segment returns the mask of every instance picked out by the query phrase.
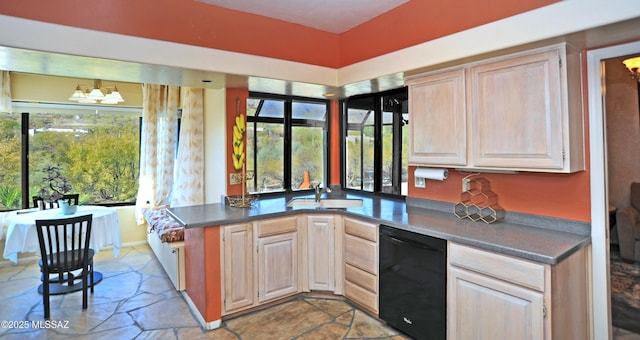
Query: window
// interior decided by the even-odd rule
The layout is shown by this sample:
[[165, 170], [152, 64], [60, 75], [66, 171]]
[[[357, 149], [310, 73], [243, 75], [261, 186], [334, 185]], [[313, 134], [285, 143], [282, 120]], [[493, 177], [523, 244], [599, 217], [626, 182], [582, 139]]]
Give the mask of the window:
[[317, 184], [326, 184], [327, 163], [328, 155], [326, 146], [328, 107], [327, 101], [304, 98], [292, 98], [253, 93], [247, 101], [247, 148], [246, 152], [247, 158], [246, 165], [248, 174], [247, 190], [252, 193], [291, 192], [308, 189]]
[[[0, 120], [0, 153], [5, 160], [10, 159], [0, 180], [0, 209], [15, 209], [31, 205], [31, 197], [36, 196], [44, 184], [45, 168], [52, 166], [57, 167], [73, 188], [71, 192], [80, 194], [80, 204], [111, 204], [135, 202], [138, 187], [139, 165], [140, 121], [141, 109], [136, 108], [20, 103], [14, 103], [12, 111], [28, 113], [2, 113]], [[22, 152], [19, 145], [23, 141], [27, 142], [28, 148]], [[21, 132], [23, 125], [26, 127], [24, 137]], [[29, 159], [21, 165], [20, 161]]]
[[0, 210], [15, 209], [20, 208], [22, 200], [21, 195], [21, 115], [12, 113], [0, 112], [0, 160], [2, 158], [3, 168], [0, 174]]
[[407, 195], [408, 186], [408, 101], [407, 88], [398, 90], [352, 97], [343, 102], [343, 134], [344, 138], [342, 148], [343, 188], [396, 195]]

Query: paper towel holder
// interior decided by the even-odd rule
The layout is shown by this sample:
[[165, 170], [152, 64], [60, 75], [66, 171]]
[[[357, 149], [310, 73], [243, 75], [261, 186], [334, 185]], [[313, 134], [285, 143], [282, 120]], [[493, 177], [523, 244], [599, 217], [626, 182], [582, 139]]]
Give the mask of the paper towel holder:
[[417, 167], [414, 172], [414, 186], [417, 188], [426, 188], [426, 179], [440, 180], [445, 180], [448, 176], [448, 169], [434, 168], [423, 168]]

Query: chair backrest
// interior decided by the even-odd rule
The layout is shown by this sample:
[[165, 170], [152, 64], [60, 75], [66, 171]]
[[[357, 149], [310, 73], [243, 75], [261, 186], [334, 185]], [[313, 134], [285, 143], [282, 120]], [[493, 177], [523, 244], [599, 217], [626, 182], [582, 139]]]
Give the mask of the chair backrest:
[[89, 243], [91, 235], [92, 214], [69, 218], [40, 220], [36, 220], [36, 227], [42, 259], [43, 272], [47, 273], [77, 269], [82, 268], [88, 260], [89, 248]]
[[69, 201], [69, 205], [78, 205], [79, 198], [79, 194], [64, 194], [62, 198]]
[[38, 202], [41, 202], [42, 209], [49, 209], [54, 208], [53, 205], [53, 203], [49, 202], [45, 202], [43, 198], [38, 196], [34, 196], [32, 197], [34, 208], [40, 207], [39, 206]]
[[[43, 198], [38, 196], [33, 196], [32, 198], [34, 207], [38, 207], [38, 202], [40, 201], [44, 209], [51, 209], [56, 207], [56, 205], [52, 202], [45, 202]], [[79, 199], [79, 194], [64, 194], [61, 199], [64, 199], [69, 201], [69, 205], [78, 205]]]

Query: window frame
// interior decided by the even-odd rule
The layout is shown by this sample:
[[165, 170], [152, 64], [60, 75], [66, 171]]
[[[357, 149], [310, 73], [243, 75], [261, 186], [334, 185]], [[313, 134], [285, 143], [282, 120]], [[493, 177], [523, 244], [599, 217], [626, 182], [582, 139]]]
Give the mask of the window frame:
[[[312, 188], [306, 189], [292, 190], [292, 127], [319, 127], [323, 128], [323, 158], [324, 162], [322, 172], [325, 183], [330, 181], [329, 174], [331, 154], [329, 147], [331, 124], [329, 124], [330, 112], [330, 100], [296, 96], [280, 95], [258, 92], [250, 92], [247, 100], [251, 99], [284, 101], [284, 108], [283, 118], [264, 117], [260, 117], [259, 112], [264, 102], [261, 102], [256, 110], [258, 114], [257, 116], [252, 116], [246, 115], [246, 120], [247, 124], [253, 124], [253, 129], [254, 133], [252, 146], [254, 151], [253, 155], [254, 173], [256, 172], [257, 159], [258, 155], [257, 148], [257, 123], [283, 124], [284, 138], [283, 163], [284, 170], [283, 177], [283, 190], [264, 192], [257, 192], [253, 193], [262, 196], [270, 196], [296, 194], [314, 191]], [[324, 104], [326, 108], [326, 115], [323, 122], [311, 119], [292, 118], [292, 113], [293, 102], [314, 103]], [[253, 175], [253, 187], [257, 188], [258, 177]], [[325, 186], [330, 184], [324, 183]]]
[[[399, 95], [405, 93], [408, 97], [408, 87], [399, 88], [381, 92], [358, 95], [347, 98], [340, 101], [340, 129], [341, 133], [340, 146], [340, 177], [341, 189], [347, 191], [385, 196], [396, 198], [407, 197], [401, 193], [402, 175], [402, 133], [403, 119], [396, 114], [393, 115], [393, 122], [391, 123], [393, 132], [393, 164], [394, 174], [391, 179], [395, 193], [391, 193], [383, 191], [383, 124], [384, 126], [383, 118], [384, 106], [381, 100], [387, 96]], [[349, 101], [366, 99], [371, 97], [375, 106], [370, 114], [374, 115], [374, 164], [373, 191], [364, 190], [363, 148], [361, 147], [360, 164], [361, 162], [361, 177], [360, 190], [347, 186], [347, 170], [346, 157], [347, 149], [346, 138], [351, 127], [360, 125], [360, 131], [362, 136], [367, 119], [363, 119], [360, 124], [348, 123], [348, 117]], [[359, 131], [356, 129], [351, 129], [351, 131]], [[363, 137], [360, 142], [363, 143]]]
[[[20, 156], [20, 186], [22, 194], [20, 200], [22, 209], [30, 208], [32, 204], [32, 198], [30, 192], [30, 178], [29, 156], [30, 144], [29, 131], [31, 110], [28, 108], [33, 107], [32, 103], [20, 101], [12, 101], [12, 110], [20, 116], [21, 127], [20, 128], [21, 141]], [[138, 144], [141, 145], [142, 121], [143, 107], [121, 106], [91, 105], [81, 105], [41, 102], [38, 102], [37, 106], [48, 108], [52, 110], [58, 108], [63, 110], [68, 109], [102, 109], [114, 111], [129, 111], [139, 115], [138, 120]], [[91, 203], [92, 205], [103, 206], [126, 206], [135, 205], [135, 200], [130, 202]], [[10, 211], [10, 209], [2, 211]]]

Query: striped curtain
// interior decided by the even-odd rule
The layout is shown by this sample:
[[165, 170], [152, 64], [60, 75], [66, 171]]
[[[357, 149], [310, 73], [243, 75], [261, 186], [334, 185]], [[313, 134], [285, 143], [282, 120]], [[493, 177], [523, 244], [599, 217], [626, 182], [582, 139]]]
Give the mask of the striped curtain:
[[10, 84], [10, 75], [9, 71], [0, 71], [0, 112], [11, 112], [11, 101], [12, 103]]
[[204, 124], [203, 118], [204, 114], [203, 104], [204, 90], [196, 88], [183, 88], [182, 109], [182, 113], [179, 142], [174, 179], [174, 186], [172, 194], [171, 206], [181, 206], [199, 204], [204, 203], [204, 184], [203, 180], [204, 176], [203, 128]]
[[143, 84], [143, 111], [141, 141], [139, 189], [136, 204], [136, 219], [139, 224], [143, 224], [142, 208], [146, 206], [156, 207], [170, 204], [173, 184], [173, 174], [177, 140], [177, 118], [180, 96], [180, 87], [163, 85]]

